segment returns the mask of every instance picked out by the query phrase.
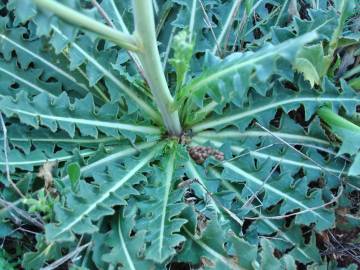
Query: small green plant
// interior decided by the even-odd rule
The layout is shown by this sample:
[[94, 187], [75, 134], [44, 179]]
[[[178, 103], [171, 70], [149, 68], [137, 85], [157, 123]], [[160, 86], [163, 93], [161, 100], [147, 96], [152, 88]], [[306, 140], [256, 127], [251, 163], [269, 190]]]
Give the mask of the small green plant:
[[50, 220], [53, 212], [53, 205], [54, 203], [51, 197], [47, 196], [47, 195], [44, 190], [39, 190], [37, 193], [38, 198], [36, 199], [32, 198], [28, 198], [24, 200], [24, 204], [26, 204], [29, 208], [29, 213], [41, 213], [43, 217], [44, 220], [46, 221]]
[[[347, 50], [358, 52], [360, 45], [358, 0], [317, 1], [267, 0], [263, 1], [239, 0], [167, 0], [99, 1], [10, 0], [0, 2], [0, 113], [2, 126], [0, 170], [5, 174], [2, 178], [0, 220], [6, 228], [22, 229], [21, 234], [4, 233], [4, 251], [0, 259], [19, 260], [24, 269], [149, 269], [177, 269], [186, 265], [191, 269], [333, 269], [339, 267], [355, 268], [354, 264], [336, 259], [332, 236], [338, 230], [352, 231], [359, 223], [359, 210], [354, 208], [354, 192], [360, 191], [360, 127], [357, 121], [360, 98], [357, 87], [359, 70], [345, 57]], [[353, 53], [354, 64], [360, 55]]]
[[1, 250], [0, 253], [0, 269], [3, 269], [14, 270], [15, 264], [8, 262], [7, 260], [10, 256], [8, 254], [7, 255], [5, 251]]

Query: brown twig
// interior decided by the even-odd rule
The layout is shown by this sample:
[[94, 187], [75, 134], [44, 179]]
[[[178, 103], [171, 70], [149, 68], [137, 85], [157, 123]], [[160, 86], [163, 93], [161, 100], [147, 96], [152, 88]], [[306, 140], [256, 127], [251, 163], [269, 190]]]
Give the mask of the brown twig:
[[[344, 244], [339, 241], [331, 231], [326, 232], [328, 233], [336, 244], [336, 246], [334, 246], [330, 241], [329, 243], [332, 247], [326, 251], [325, 250], [326, 255], [334, 254], [339, 255], [341, 252], [344, 255], [350, 256], [351, 258], [359, 263], [360, 263], [360, 247], [359, 245], [357, 248], [355, 244]], [[356, 254], [354, 250], [356, 250], [356, 248], [359, 252], [359, 254]]]
[[100, 14], [105, 20], [107, 24], [113, 28], [115, 28], [115, 26], [105, 11], [101, 6], [96, 0], [92, 0], [91, 3], [92, 1], [93, 6], [95, 6]]

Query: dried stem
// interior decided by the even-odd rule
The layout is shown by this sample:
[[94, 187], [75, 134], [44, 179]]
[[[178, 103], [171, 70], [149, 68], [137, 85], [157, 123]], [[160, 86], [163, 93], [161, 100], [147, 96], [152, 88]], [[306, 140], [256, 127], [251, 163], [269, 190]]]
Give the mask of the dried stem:
[[78, 247], [73, 251], [64, 256], [52, 263], [46, 267], [44, 268], [39, 269], [41, 270], [52, 270], [57, 268], [61, 265], [70, 260], [74, 258], [81, 252], [91, 244], [90, 242], [86, 244]]
[[42, 230], [44, 230], [44, 225], [39, 221], [33, 218], [25, 211], [17, 207], [12, 203], [10, 202], [8, 202], [0, 198], [0, 204], [7, 208], [14, 210], [19, 216], [28, 221], [34, 225]]
[[10, 174], [9, 164], [8, 159], [8, 153], [7, 151], [8, 147], [7, 134], [7, 130], [1, 111], [0, 114], [0, 120], [2, 128], [4, 145], [3, 147], [4, 147], [5, 164], [6, 176], [8, 181], [14, 189], [22, 198], [26, 198], [16, 185], [12, 180]]

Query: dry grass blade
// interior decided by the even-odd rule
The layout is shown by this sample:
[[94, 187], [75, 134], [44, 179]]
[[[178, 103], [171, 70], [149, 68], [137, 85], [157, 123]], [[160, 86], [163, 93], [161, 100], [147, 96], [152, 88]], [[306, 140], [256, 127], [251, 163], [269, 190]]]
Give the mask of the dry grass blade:
[[217, 49], [219, 53], [220, 57], [222, 57], [220, 44], [217, 41], [216, 35], [215, 34], [212, 28], [211, 22], [208, 15], [207, 14], [203, 3], [202, 0], [199, 0], [199, 2], [201, 6], [202, 11], [204, 15], [204, 20], [206, 24], [209, 28], [211, 32], [213, 38], [216, 43]]
[[268, 133], [272, 136], [286, 145], [300, 155], [313, 163], [325, 172], [326, 172], [334, 176], [339, 177], [339, 176], [334, 174], [330, 172], [320, 164], [316, 161], [311, 158], [297, 149], [292, 145], [287, 142], [283, 139], [272, 132], [257, 122], [255, 122], [255, 125], [262, 129]]
[[[97, 1], [98, 0], [91, 0], [92, 3], [95, 8], [96, 6], [96, 8], [100, 14], [104, 19], [109, 26], [115, 29], [116, 29], [116, 27], [106, 12]], [[137, 56], [133, 53], [129, 51], [127, 51], [130, 57], [133, 61], [135, 64], [138, 71], [143, 78], [145, 80], [146, 80], [144, 71], [141, 65]]]
[[[248, 16], [244, 10], [243, 16], [239, 24], [238, 28], [236, 32], [235, 40], [233, 46], [231, 50], [232, 53], [235, 52], [236, 48], [236, 45], [238, 41], [239, 37], [239, 36], [244, 29], [246, 23], [248, 19]], [[244, 40], [240, 40], [239, 50], [241, 50], [243, 47]]]
[[113, 28], [115, 28], [115, 26], [105, 11], [97, 1], [98, 0], [91, 0], [91, 1], [93, 5], [94, 6], [95, 6], [101, 15], [105, 20], [107, 24]]
[[350, 257], [355, 261], [360, 264], [360, 244], [354, 244], [350, 243], [344, 244], [339, 241], [331, 231], [327, 231], [327, 232], [331, 237], [335, 245], [333, 244], [329, 241], [331, 246], [328, 250], [323, 253], [327, 255], [333, 254], [336, 256], [340, 256], [345, 255]]
[[243, 221], [236, 216], [236, 214], [235, 214], [227, 208], [215, 197], [209, 192], [205, 185], [204, 185], [199, 181], [196, 179], [194, 179], [193, 182], [195, 182], [199, 184], [206, 192], [208, 196], [210, 196], [213, 201], [218, 205], [235, 221], [241, 226], [243, 225]]
[[231, 31], [231, 27], [233, 24], [240, 7], [242, 1], [241, 0], [237, 2], [232, 14], [230, 14], [231, 18], [230, 22], [228, 26], [228, 29], [226, 29], [226, 36], [224, 45], [224, 49], [226, 50], [230, 37]]
[[25, 211], [15, 206], [15, 205], [0, 198], [0, 204], [7, 208], [11, 209], [18, 215], [29, 222], [42, 230], [44, 230], [44, 226], [43, 223], [33, 218]]
[[252, 220], [267, 219], [278, 220], [294, 216], [306, 213], [311, 212], [324, 208], [333, 204], [337, 202], [342, 195], [344, 190], [342, 185], [341, 185], [337, 195], [331, 200], [330, 201], [319, 206], [314, 207], [304, 210], [288, 214], [276, 216], [266, 216], [262, 215], [258, 217], [245, 217], [245, 219]]
[[255, 198], [257, 198], [257, 195], [261, 192], [265, 185], [274, 173], [280, 164], [281, 162], [280, 160], [273, 168], [270, 173], [263, 182], [262, 186], [246, 201], [240, 209], [240, 211], [245, 208], [249, 207]]
[[348, 182], [345, 182], [347, 185], [353, 188], [358, 191], [360, 191], [360, 187], [354, 185]]
[[8, 145], [7, 134], [7, 130], [1, 111], [0, 114], [0, 120], [2, 128], [3, 136], [3, 142], [5, 162], [6, 176], [8, 181], [17, 193], [23, 198], [25, 198], [24, 194], [23, 194], [12, 180], [10, 174], [9, 164], [8, 159], [8, 151], [7, 153]]
[[72, 258], [78, 257], [76, 256], [91, 244], [90, 242], [86, 244], [78, 247], [73, 251], [69, 253], [61, 258], [52, 263], [46, 267], [39, 269], [42, 270], [52, 270], [57, 268], [69, 260], [74, 259]]

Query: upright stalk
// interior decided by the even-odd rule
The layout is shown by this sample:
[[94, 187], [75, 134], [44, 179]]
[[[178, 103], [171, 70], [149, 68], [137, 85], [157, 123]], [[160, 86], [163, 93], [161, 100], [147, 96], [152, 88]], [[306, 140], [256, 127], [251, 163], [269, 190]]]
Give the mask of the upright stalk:
[[152, 2], [151, 0], [133, 0], [133, 9], [135, 24], [135, 30], [134, 35], [138, 42], [137, 43], [140, 48], [140, 50], [136, 52], [144, 69], [145, 75], [150, 88], [163, 119], [168, 132], [173, 135], [180, 135], [181, 131], [181, 127], [178, 114], [178, 111], [171, 111], [171, 106], [174, 100], [169, 90], [163, 71], [160, 57], [157, 45], [155, 26]]
[[180, 135], [182, 130], [179, 119], [178, 112], [171, 109], [174, 101], [171, 95], [163, 72], [162, 65], [157, 45], [156, 33], [154, 19], [152, 0], [133, 0], [133, 5], [135, 24], [135, 31], [133, 35], [119, 31], [96, 21], [54, 0], [33, 0], [33, 2], [41, 8], [52, 12], [64, 20], [75, 25], [79, 26], [98, 34], [103, 37], [130, 51], [133, 51], [138, 57], [143, 67], [146, 79], [149, 85], [155, 101], [162, 116], [166, 128], [171, 135]]

